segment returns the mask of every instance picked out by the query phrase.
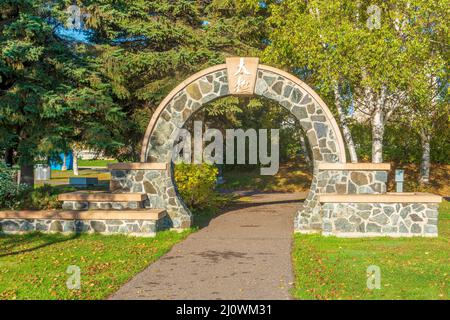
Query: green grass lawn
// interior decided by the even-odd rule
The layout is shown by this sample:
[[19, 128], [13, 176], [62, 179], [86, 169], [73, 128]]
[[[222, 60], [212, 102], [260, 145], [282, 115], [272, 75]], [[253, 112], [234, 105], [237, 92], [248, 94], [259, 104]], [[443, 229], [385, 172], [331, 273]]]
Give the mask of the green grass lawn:
[[79, 159], [78, 161], [78, 165], [81, 166], [103, 167], [108, 167], [106, 166], [110, 163], [116, 163], [119, 161], [115, 160], [105, 160], [99, 159], [85, 160]]
[[[41, 234], [37, 233], [13, 236], [0, 236], [0, 300], [5, 299], [102, 299], [115, 291], [132, 277], [165, 253], [169, 251], [172, 246], [186, 237], [192, 231], [188, 230], [182, 233], [167, 231], [159, 233], [153, 238], [128, 237], [121, 235], [104, 236], [100, 235], [80, 235], [66, 236], [59, 234]], [[66, 273], [69, 265], [77, 265], [81, 271], [81, 290], [68, 290], [66, 282], [71, 275]]]
[[61, 170], [52, 170], [51, 175], [51, 181], [35, 181], [35, 187], [39, 187], [45, 184], [58, 185], [69, 185], [69, 177], [81, 177], [94, 178], [98, 178], [100, 186], [100, 189], [102, 189], [102, 186], [107, 186], [111, 177], [110, 172], [105, 169], [104, 170], [96, 169], [86, 169], [82, 168], [78, 170], [80, 171], [78, 176], [73, 175], [73, 170], [59, 171]]
[[[101, 171], [93, 169], [94, 170], [88, 169], [80, 169], [79, 171], [79, 175], [76, 177], [96, 177], [100, 180], [110, 180], [110, 172], [106, 171]], [[51, 174], [51, 180], [54, 181], [67, 182], [69, 181], [69, 177], [75, 177], [72, 170], [61, 171], [53, 170]]]
[[[404, 238], [400, 239], [386, 238], [347, 239], [332, 237], [324, 237], [317, 235], [295, 235], [293, 253], [293, 265], [295, 272], [295, 288], [292, 292], [297, 299], [450, 299], [450, 202], [443, 202], [440, 207], [439, 224], [439, 238]], [[366, 270], [369, 265], [375, 265], [381, 268], [381, 289], [367, 290], [367, 277]]]

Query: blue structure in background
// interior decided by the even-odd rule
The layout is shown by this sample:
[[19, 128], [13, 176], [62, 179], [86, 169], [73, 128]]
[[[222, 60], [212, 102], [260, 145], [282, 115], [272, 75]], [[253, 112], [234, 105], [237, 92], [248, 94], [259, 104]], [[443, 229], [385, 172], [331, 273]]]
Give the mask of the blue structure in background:
[[[62, 153], [60, 154], [59, 155], [59, 159], [54, 159], [54, 158], [49, 160], [49, 165], [50, 163], [51, 170], [61, 170], [63, 163], [64, 158], [64, 154]], [[68, 152], [70, 153], [66, 154], [66, 164], [67, 170], [73, 170], [73, 154], [72, 152]]]

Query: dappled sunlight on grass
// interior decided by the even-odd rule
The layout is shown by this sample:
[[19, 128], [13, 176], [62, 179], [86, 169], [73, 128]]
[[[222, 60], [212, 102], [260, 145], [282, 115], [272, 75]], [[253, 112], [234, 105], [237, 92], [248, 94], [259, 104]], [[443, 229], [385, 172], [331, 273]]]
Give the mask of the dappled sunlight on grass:
[[115, 160], [99, 159], [85, 160], [79, 159], [78, 162], [79, 167], [84, 166], [90, 167], [88, 166], [97, 167], [104, 167], [106, 168], [108, 164], [112, 163], [116, 163], [119, 161]]
[[271, 192], [297, 192], [308, 191], [310, 187], [312, 179], [311, 169], [307, 165], [298, 163], [281, 164], [278, 173], [273, 176], [264, 176], [260, 174], [260, 169], [255, 169], [250, 171], [232, 170], [224, 173], [225, 183], [219, 187], [230, 190], [246, 190]]
[[110, 172], [106, 172], [95, 170], [85, 169], [81, 169], [79, 170], [79, 174], [80, 175], [76, 176], [73, 174], [73, 170], [61, 171], [59, 171], [53, 170], [51, 174], [51, 179], [54, 180], [67, 180], [68, 182], [69, 177], [96, 177], [100, 180], [110, 180], [111, 177]]

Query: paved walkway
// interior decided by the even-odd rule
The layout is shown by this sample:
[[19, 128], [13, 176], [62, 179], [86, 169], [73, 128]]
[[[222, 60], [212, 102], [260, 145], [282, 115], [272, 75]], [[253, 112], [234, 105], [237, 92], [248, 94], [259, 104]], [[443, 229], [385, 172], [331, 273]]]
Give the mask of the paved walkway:
[[299, 206], [297, 200], [303, 198], [302, 194], [266, 194], [245, 196], [246, 202], [237, 205], [211, 221], [208, 226], [191, 235], [184, 241], [174, 246], [170, 252], [151, 265], [116, 292], [110, 299], [290, 299], [289, 289], [293, 282], [293, 275], [290, 256], [293, 231], [293, 218]]

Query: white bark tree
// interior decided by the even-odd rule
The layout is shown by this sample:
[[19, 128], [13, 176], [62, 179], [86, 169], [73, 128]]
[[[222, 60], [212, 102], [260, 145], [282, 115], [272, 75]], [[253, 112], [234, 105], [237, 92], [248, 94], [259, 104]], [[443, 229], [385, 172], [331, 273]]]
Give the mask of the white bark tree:
[[[416, 130], [420, 138], [422, 148], [422, 152], [420, 164], [420, 182], [427, 185], [430, 181], [431, 155], [431, 141], [434, 134], [439, 134], [438, 129], [440, 124], [444, 124], [448, 123], [448, 114], [450, 114], [450, 107], [446, 100], [447, 91], [445, 85], [439, 83], [438, 76], [427, 74], [425, 80], [427, 84], [424, 90], [418, 90], [419, 95], [412, 91], [411, 106], [405, 119], [413, 124], [412, 128]], [[418, 81], [413, 83], [412, 90], [420, 86], [420, 76]]]
[[[398, 90], [389, 92], [387, 85], [382, 85], [379, 90], [374, 89], [370, 86], [364, 85], [362, 90], [356, 92], [355, 106], [361, 114], [370, 119], [372, 131], [372, 163], [383, 163], [383, 154], [384, 134], [386, 125], [396, 111], [406, 106], [407, 91], [403, 90]], [[362, 74], [364, 83], [364, 78], [367, 77], [367, 73], [363, 70]]]
[[339, 84], [336, 80], [333, 87], [335, 104], [337, 109], [343, 134], [349, 153], [351, 162], [356, 164], [358, 161], [356, 150], [352, 135], [348, 125], [348, 116], [346, 111], [342, 104], [341, 94], [339, 88]]
[[67, 169], [67, 157], [65, 152], [63, 155], [63, 161], [61, 169], [61, 171], [66, 171]]
[[78, 158], [79, 153], [78, 152], [77, 148], [74, 147], [72, 150], [73, 156], [73, 173], [76, 177], [77, 176], [79, 175]]

